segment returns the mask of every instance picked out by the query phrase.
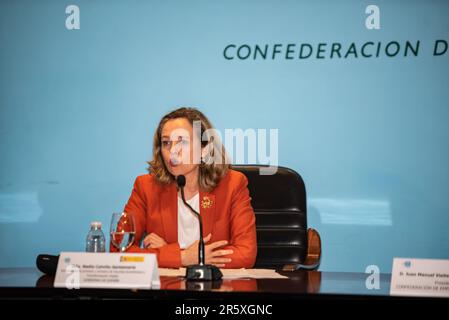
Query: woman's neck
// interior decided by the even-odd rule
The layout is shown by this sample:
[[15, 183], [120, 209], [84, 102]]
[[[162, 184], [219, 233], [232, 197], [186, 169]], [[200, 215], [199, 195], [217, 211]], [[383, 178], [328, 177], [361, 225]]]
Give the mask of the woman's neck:
[[195, 169], [185, 175], [186, 180], [186, 184], [184, 188], [184, 191], [186, 200], [188, 200], [197, 194], [199, 190], [199, 181], [198, 183], [199, 170], [200, 169], [196, 168]]

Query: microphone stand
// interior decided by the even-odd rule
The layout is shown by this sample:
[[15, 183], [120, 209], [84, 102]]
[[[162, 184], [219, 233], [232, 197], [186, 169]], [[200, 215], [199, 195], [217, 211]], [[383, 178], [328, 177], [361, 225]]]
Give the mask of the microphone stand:
[[184, 176], [178, 176], [177, 180], [178, 186], [180, 189], [183, 202], [195, 215], [199, 221], [199, 226], [200, 232], [199, 239], [198, 258], [199, 264], [187, 266], [186, 271], [186, 279], [189, 281], [216, 281], [221, 279], [223, 275], [218, 267], [211, 265], [205, 264], [205, 246], [203, 236], [203, 227], [202, 218], [200, 214], [196, 211], [186, 202], [184, 194], [185, 178]]

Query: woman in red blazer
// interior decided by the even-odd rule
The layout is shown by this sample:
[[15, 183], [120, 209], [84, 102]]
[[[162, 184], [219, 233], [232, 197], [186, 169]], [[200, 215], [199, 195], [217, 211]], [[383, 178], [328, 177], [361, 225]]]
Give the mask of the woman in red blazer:
[[142, 249], [135, 243], [128, 251], [156, 253], [159, 266], [176, 268], [198, 263], [198, 232], [190, 232], [198, 229], [198, 219], [188, 211], [180, 199], [180, 193], [176, 184], [176, 177], [183, 174], [187, 180], [184, 188], [185, 198], [192, 206], [198, 208], [203, 220], [203, 235], [206, 242], [205, 249], [206, 263], [226, 268], [251, 268], [255, 262], [257, 250], [254, 212], [251, 206], [246, 177], [239, 172], [232, 170], [228, 163], [225, 151], [208, 119], [199, 110], [192, 108], [180, 108], [162, 117], [154, 136], [153, 147], [153, 160], [149, 162], [149, 174], [137, 177], [133, 190], [124, 211], [133, 215], [136, 223], [136, 239], [141, 239], [144, 233], [148, 234], [143, 241], [146, 249]]

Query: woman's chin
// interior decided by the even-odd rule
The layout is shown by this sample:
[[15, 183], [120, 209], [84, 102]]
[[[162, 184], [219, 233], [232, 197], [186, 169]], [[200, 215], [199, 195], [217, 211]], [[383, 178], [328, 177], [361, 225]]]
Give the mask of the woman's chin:
[[169, 172], [174, 176], [176, 176], [183, 175], [185, 170], [183, 170], [181, 166], [173, 166], [169, 165], [168, 168]]
[[169, 165], [167, 166], [168, 170], [172, 175], [176, 177], [180, 175], [187, 175], [196, 168], [191, 166], [182, 164], [179, 165], [173, 166], [174, 165]]

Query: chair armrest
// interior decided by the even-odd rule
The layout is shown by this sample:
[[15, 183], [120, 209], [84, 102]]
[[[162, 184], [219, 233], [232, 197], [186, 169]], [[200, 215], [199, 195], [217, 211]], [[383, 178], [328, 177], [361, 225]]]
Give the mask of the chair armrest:
[[315, 229], [309, 227], [308, 232], [308, 250], [306, 258], [303, 264], [307, 266], [313, 267], [313, 269], [317, 269], [319, 267], [321, 260], [321, 238], [319, 234]]
[[314, 228], [309, 228], [307, 233], [308, 239], [308, 248], [306, 258], [302, 264], [288, 264], [283, 266], [282, 271], [293, 271], [301, 269], [310, 270], [317, 270], [320, 264], [321, 258], [321, 239], [319, 234]]

